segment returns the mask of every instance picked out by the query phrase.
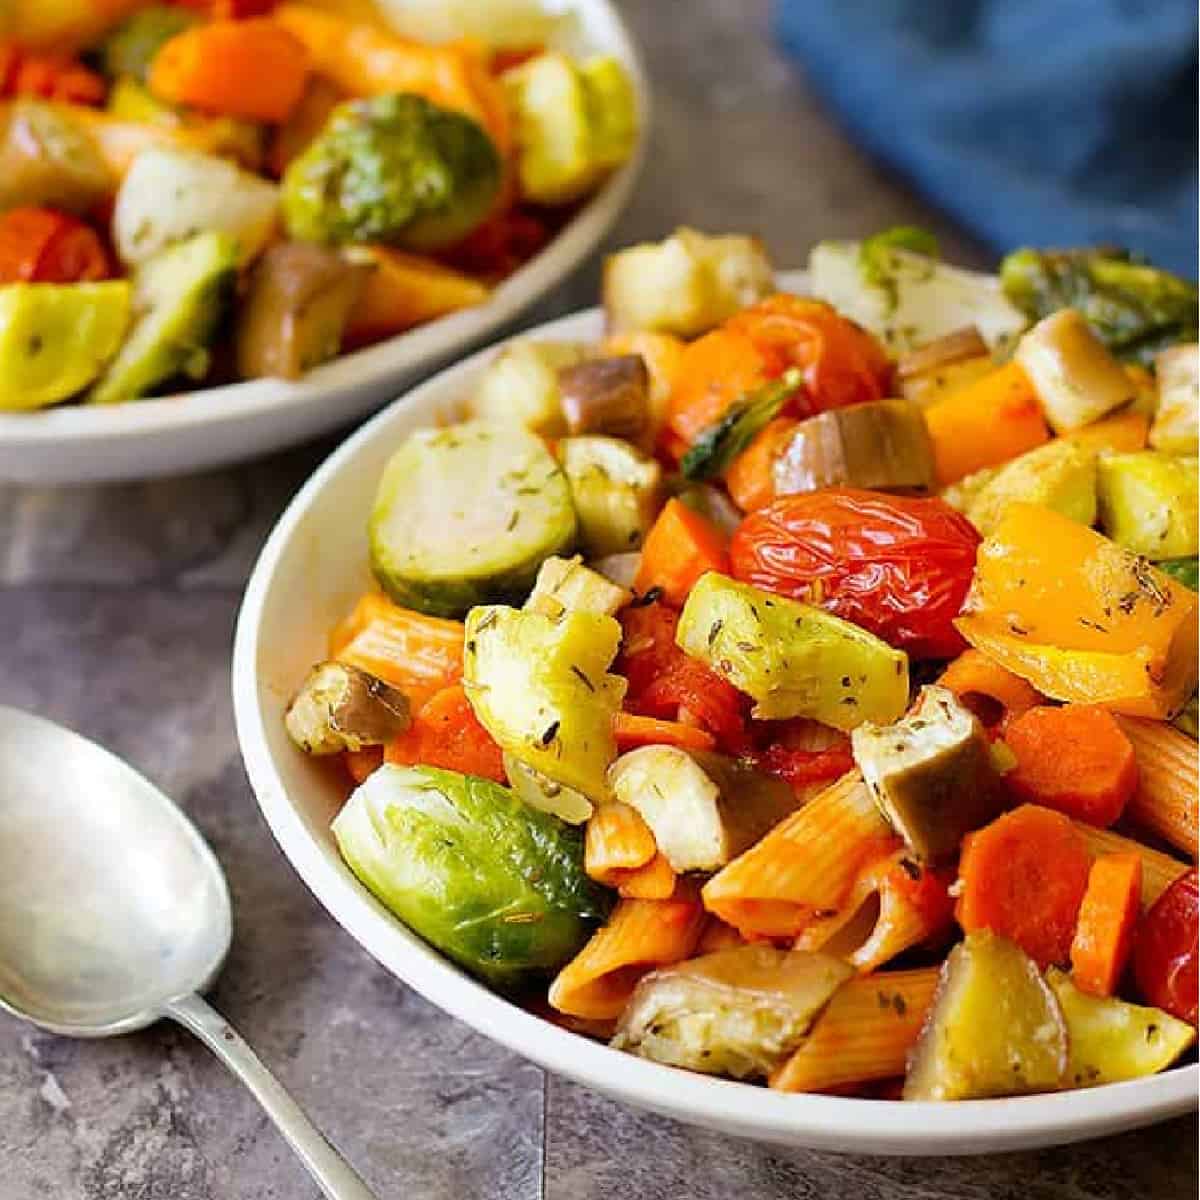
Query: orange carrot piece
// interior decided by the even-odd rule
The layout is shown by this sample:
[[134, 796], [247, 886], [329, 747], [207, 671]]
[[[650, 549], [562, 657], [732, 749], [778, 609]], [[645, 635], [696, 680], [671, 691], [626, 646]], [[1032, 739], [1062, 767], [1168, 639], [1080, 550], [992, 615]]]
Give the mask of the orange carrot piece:
[[773, 470], [775, 461], [797, 424], [795, 420], [778, 416], [766, 426], [731, 464], [725, 473], [724, 479], [730, 495], [743, 512], [750, 512], [766, 506], [774, 499], [775, 493]]
[[1045, 703], [1045, 698], [1025, 680], [1005, 668], [982, 652], [972, 648], [962, 652], [944, 671], [938, 682], [952, 692], [988, 726], [1016, 718], [1031, 708]]
[[408, 730], [394, 739], [385, 749], [385, 761], [398, 764], [431, 766], [506, 783], [507, 777], [503, 765], [501, 749], [475, 716], [461, 684], [455, 684], [436, 692], [420, 709]]
[[715, 748], [715, 738], [705, 729], [684, 723], [658, 719], [619, 711], [614, 717], [613, 727], [618, 749], [622, 752], [640, 746], [660, 744], [673, 746], [687, 750], [711, 750]]
[[957, 921], [966, 932], [987, 928], [1018, 943], [1043, 968], [1068, 961], [1078, 913], [1086, 889], [1091, 860], [1086, 843], [1065, 815], [1037, 805], [1023, 805], [965, 838], [959, 868], [960, 893], [956, 910]]
[[1070, 952], [1072, 975], [1078, 988], [1098, 996], [1111, 996], [1115, 991], [1128, 962], [1140, 909], [1142, 862], [1138, 855], [1130, 853], [1101, 855], [1092, 864]]
[[1071, 704], [1061, 707], [1044, 706], [1032, 708], [1009, 724], [1004, 738], [1018, 763], [1005, 777], [1006, 784], [1020, 800], [1045, 806], [1104, 828], [1116, 822], [1138, 786], [1138, 765], [1132, 744], [1110, 711], [1099, 706]]
[[588, 820], [585, 831], [584, 865], [588, 877], [608, 886], [616, 886], [624, 874], [641, 868], [653, 859], [657, 851], [654, 835], [636, 809], [622, 802], [610, 802], [598, 806]]
[[624, 873], [617, 883], [618, 893], [623, 898], [650, 900], [665, 900], [673, 895], [677, 876], [664, 856], [657, 852], [650, 861], [643, 866]]
[[970, 385], [928, 406], [924, 411], [934, 452], [937, 479], [941, 486], [947, 486], [981, 468], [1000, 464], [1049, 440], [1050, 435], [1034, 390], [1019, 363], [1011, 362]]
[[1086, 448], [1098, 451], [1131, 452], [1144, 449], [1147, 444], [1150, 421], [1148, 414], [1132, 408], [1128, 408], [1066, 434], [1069, 439]]
[[376, 745], [355, 751], [345, 751], [342, 757], [343, 764], [352, 781], [357, 785], [362, 783], [384, 762], [384, 750]]
[[286, 119], [303, 94], [311, 65], [307, 49], [293, 34], [269, 18], [243, 20], [220, 20], [191, 27], [168, 41], [154, 57], [147, 80], [153, 94], [171, 103], [187, 105], [209, 113], [279, 124]]
[[727, 572], [729, 568], [727, 540], [717, 527], [673, 497], [662, 510], [643, 542], [641, 563], [634, 584], [635, 591], [644, 594], [656, 586], [671, 605], [680, 608], [699, 577], [709, 571]]
[[1138, 764], [1138, 786], [1126, 809], [1128, 818], [1196, 859], [1200, 826], [1200, 788], [1196, 787], [1200, 770], [1200, 748], [1195, 740], [1164, 722], [1122, 717], [1118, 722], [1133, 746]]

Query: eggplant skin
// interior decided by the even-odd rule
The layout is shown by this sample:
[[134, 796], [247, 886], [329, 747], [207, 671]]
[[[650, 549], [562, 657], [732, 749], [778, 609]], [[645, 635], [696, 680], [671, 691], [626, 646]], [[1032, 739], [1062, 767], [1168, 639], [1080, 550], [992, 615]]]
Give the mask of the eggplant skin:
[[331, 826], [343, 858], [369, 891], [412, 930], [472, 974], [509, 993], [557, 972], [580, 948], [611, 908], [611, 894], [588, 878], [583, 869], [583, 831], [524, 804], [512, 791], [491, 781], [428, 767], [407, 768], [385, 763], [354, 792]]
[[345, 663], [325, 662], [314, 667], [290, 704], [284, 722], [292, 739], [305, 752], [314, 755], [327, 755], [382, 745], [407, 729], [411, 722], [409, 703], [404, 694], [393, 686], [358, 668]]

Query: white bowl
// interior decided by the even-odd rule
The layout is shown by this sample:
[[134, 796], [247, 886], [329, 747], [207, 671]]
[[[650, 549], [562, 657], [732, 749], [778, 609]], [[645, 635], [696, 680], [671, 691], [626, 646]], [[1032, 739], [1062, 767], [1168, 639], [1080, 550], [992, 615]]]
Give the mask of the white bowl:
[[[325, 655], [327, 634], [368, 584], [366, 519], [383, 465], [408, 432], [458, 415], [474, 380], [495, 351], [488, 350], [437, 375], [367, 423], [327, 460], [295, 497], [267, 541], [248, 585], [236, 630], [232, 680], [238, 737], [250, 780], [273, 834], [301, 877], [334, 918], [381, 964], [446, 1012], [544, 1067], [609, 1095], [680, 1120], [764, 1141], [859, 1153], [919, 1155], [984, 1153], [1070, 1142], [1149, 1124], [1194, 1108], [1200, 1074], [1195, 1064], [1148, 1079], [1071, 1093], [939, 1105], [786, 1094], [687, 1073], [620, 1053], [533, 1016], [474, 981], [412, 934], [361, 886], [339, 855], [328, 825], [345, 795], [332, 773], [290, 744], [282, 720], [287, 701], [308, 668]], [[602, 333], [601, 315], [594, 309], [540, 327], [536, 336], [591, 341]], [[793, 274], [782, 281], [797, 289], [801, 278]]]
[[651, 117], [649, 91], [644, 70], [627, 29], [610, 0], [571, 0], [569, 8], [578, 18], [572, 24], [569, 47], [575, 50], [616, 55], [631, 73], [638, 98], [641, 130], [634, 154], [543, 251], [498, 286], [485, 304], [455, 313], [322, 366], [295, 383], [268, 378], [106, 407], [71, 405], [31, 413], [0, 413], [0, 483], [65, 484], [142, 479], [226, 465], [302, 442], [373, 411], [425, 371], [478, 343], [559, 284], [596, 248], [624, 208], [641, 167]]

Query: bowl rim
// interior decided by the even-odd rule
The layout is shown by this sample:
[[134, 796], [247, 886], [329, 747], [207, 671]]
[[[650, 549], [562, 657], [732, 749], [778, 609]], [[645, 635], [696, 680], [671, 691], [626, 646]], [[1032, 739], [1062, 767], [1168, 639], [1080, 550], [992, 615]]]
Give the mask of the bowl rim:
[[212, 424], [255, 422], [302, 403], [318, 401], [324, 394], [353, 387], [383, 387], [443, 361], [450, 353], [476, 345], [570, 277], [604, 237], [628, 203], [646, 158], [653, 116], [650, 79], [636, 41], [614, 0], [570, 0], [570, 6], [606, 28], [604, 52], [615, 54], [630, 72], [639, 116], [635, 145], [629, 159], [613, 173], [541, 250], [493, 289], [485, 302], [429, 321], [375, 344], [340, 355], [294, 381], [270, 378], [241, 381], [111, 405], [65, 403], [33, 411], [0, 411], [0, 447], [8, 451], [58, 441], [80, 445], [191, 431]]
[[[256, 668], [262, 611], [277, 567], [300, 523], [320, 502], [325, 486], [389, 428], [402, 406], [421, 407], [482, 366], [505, 342], [499, 342], [442, 370], [384, 408], [329, 455], [294, 496], [264, 544], [247, 585], [236, 626], [231, 678], [237, 735], [247, 774], [261, 811], [283, 853], [322, 906], [380, 964], [439, 1008], [541, 1067], [616, 1098], [694, 1124], [758, 1140], [824, 1149], [908, 1156], [987, 1153], [1067, 1143], [1143, 1126], [1194, 1109], [1200, 1084], [1200, 1065], [1193, 1064], [1142, 1079], [1075, 1091], [952, 1103], [906, 1102], [783, 1092], [695, 1074], [641, 1059], [562, 1028], [515, 1005], [468, 976], [418, 938], [384, 908], [344, 868], [340, 873], [322, 852], [287, 796], [267, 739]], [[577, 337], [583, 319], [599, 324], [600, 310], [592, 307], [520, 333], [520, 337]], [[803, 276], [797, 272], [780, 274], [781, 287], [801, 288]]]

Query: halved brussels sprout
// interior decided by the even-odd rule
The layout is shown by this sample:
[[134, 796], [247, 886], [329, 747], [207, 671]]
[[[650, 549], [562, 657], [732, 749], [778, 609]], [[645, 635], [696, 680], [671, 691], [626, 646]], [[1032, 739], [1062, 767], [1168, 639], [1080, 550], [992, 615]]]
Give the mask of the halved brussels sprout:
[[581, 436], [563, 439], [558, 449], [560, 463], [569, 483], [578, 521], [580, 545], [590, 557], [599, 557], [638, 549], [664, 502], [662, 470], [657, 461], [627, 442], [611, 437]]

